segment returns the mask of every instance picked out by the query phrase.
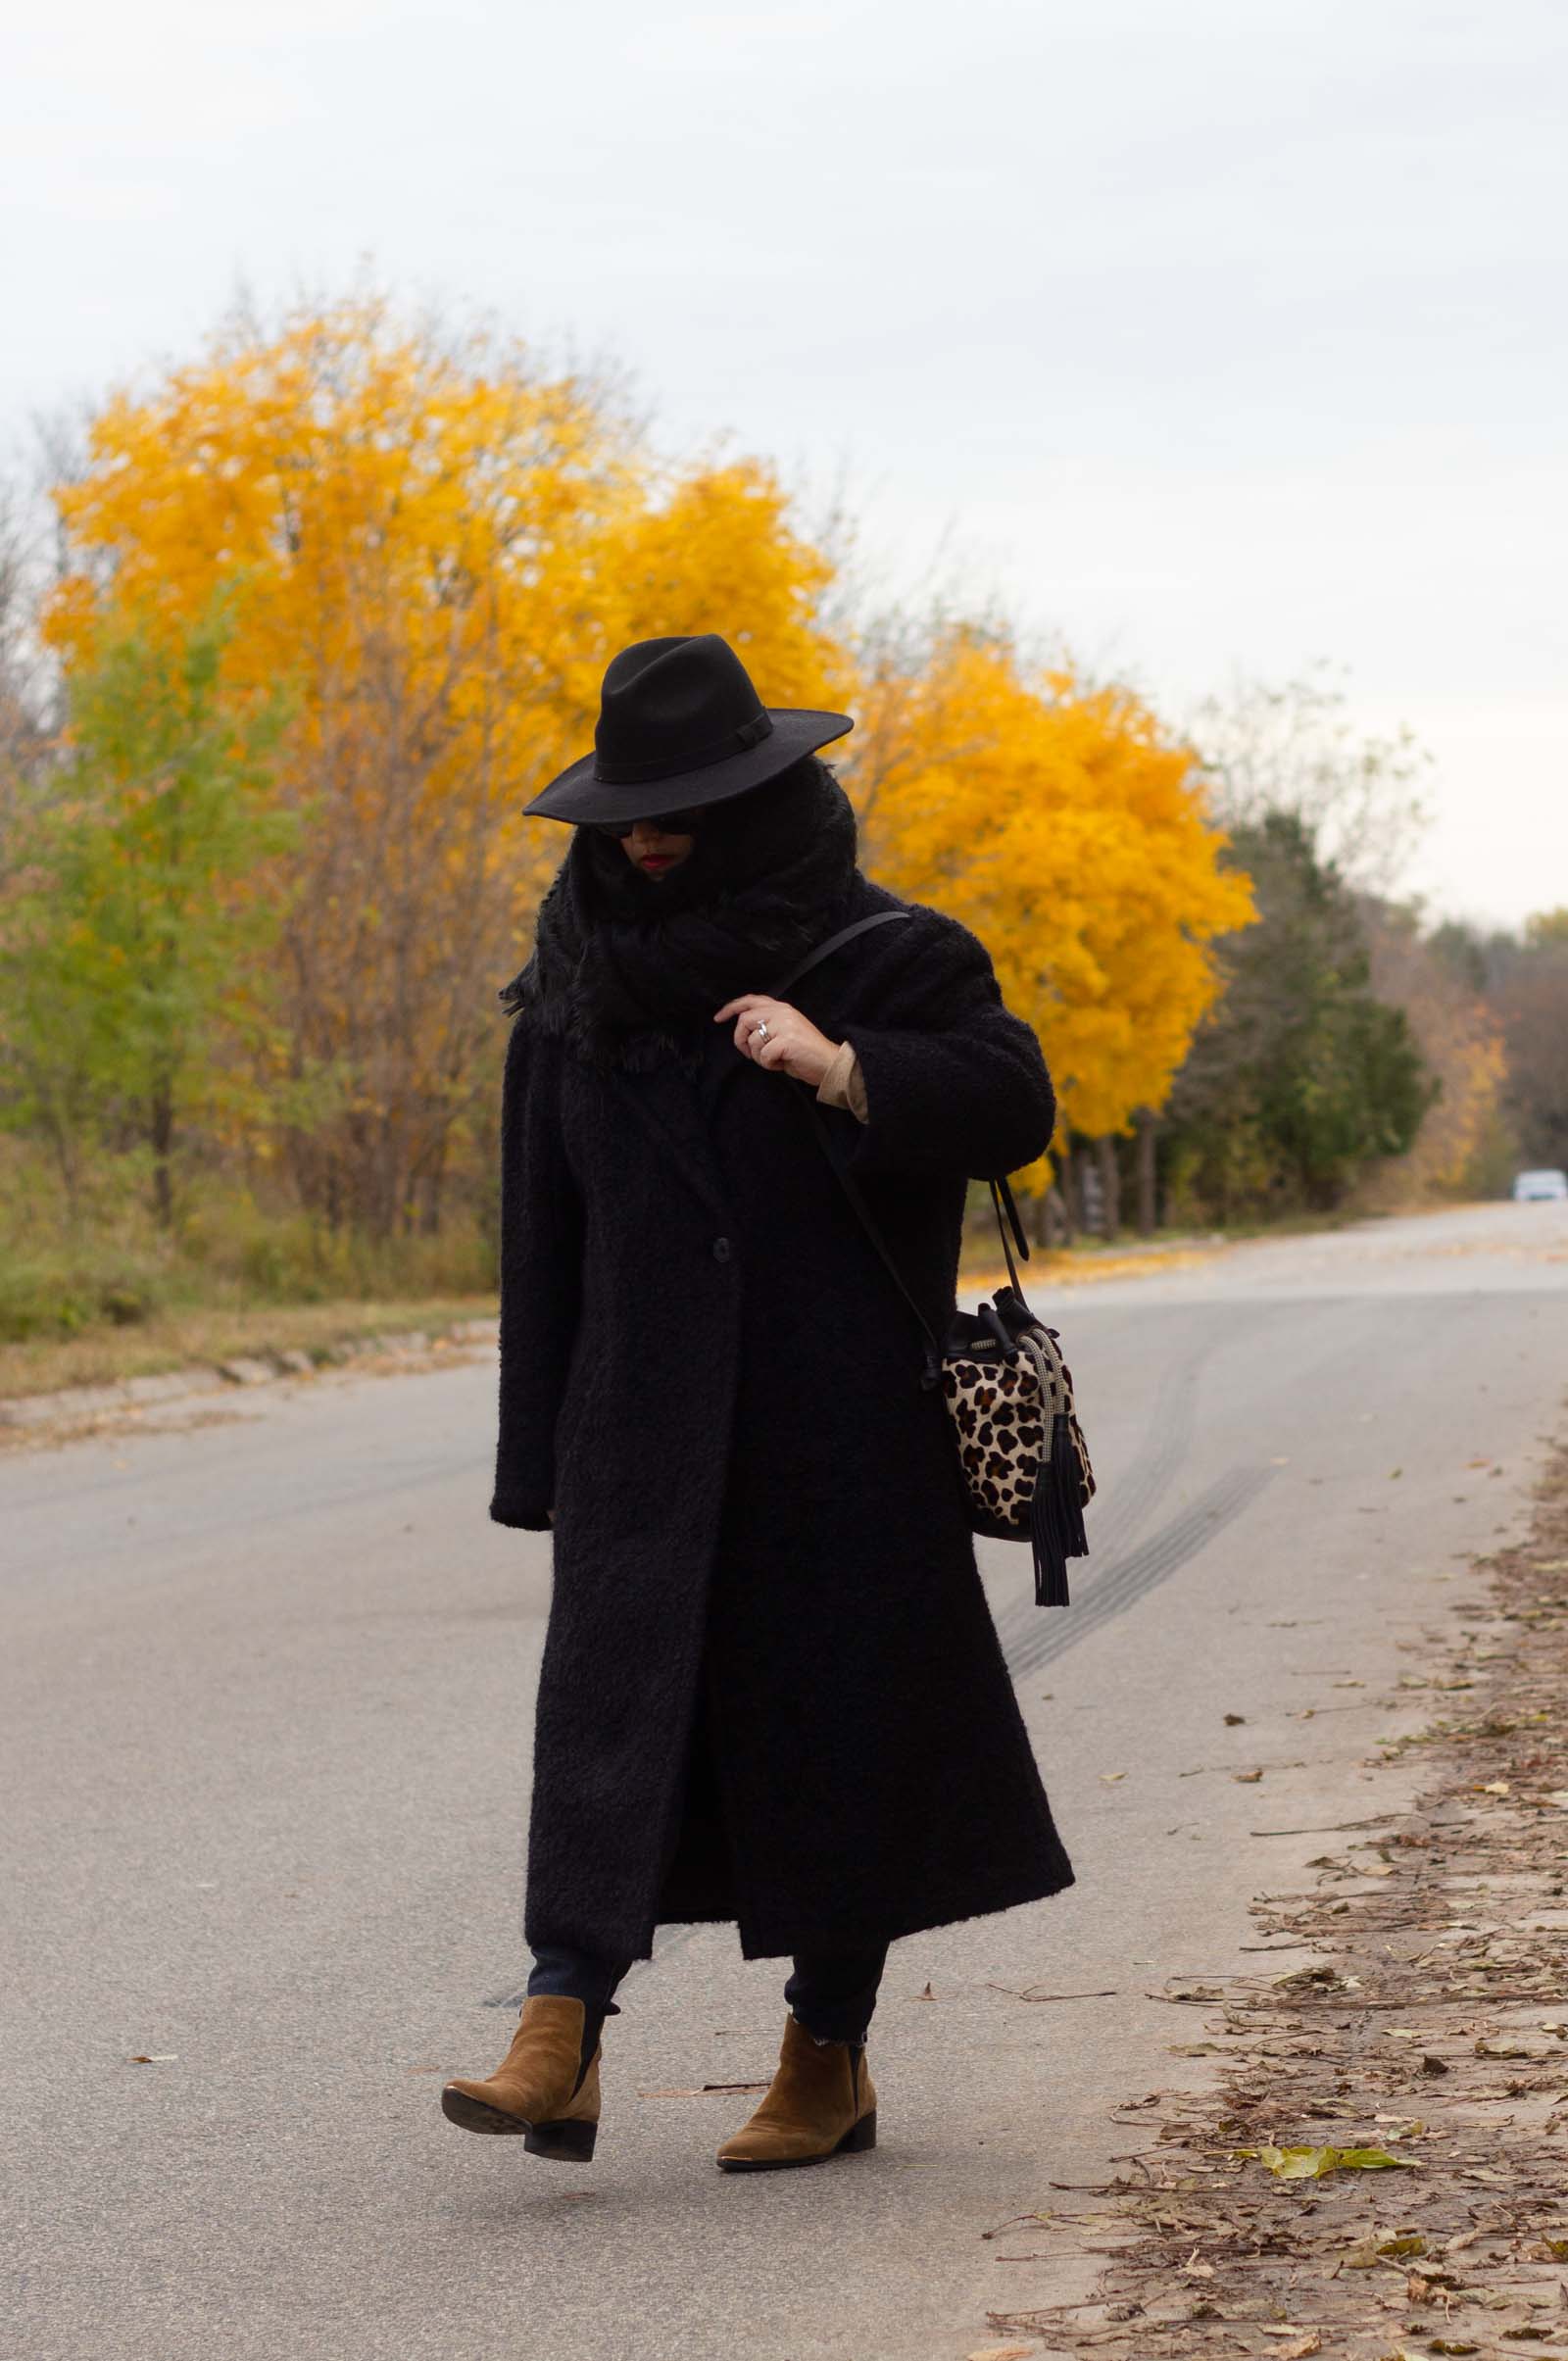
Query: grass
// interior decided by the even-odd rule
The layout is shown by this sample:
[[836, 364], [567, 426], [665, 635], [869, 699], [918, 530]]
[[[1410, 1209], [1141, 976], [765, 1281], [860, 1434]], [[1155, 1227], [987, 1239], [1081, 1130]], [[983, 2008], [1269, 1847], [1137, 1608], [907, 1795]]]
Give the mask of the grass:
[[237, 1355], [299, 1349], [315, 1351], [341, 1340], [419, 1329], [436, 1330], [458, 1320], [494, 1316], [496, 1305], [493, 1294], [309, 1303], [169, 1307], [130, 1327], [108, 1324], [66, 1336], [0, 1344], [0, 1401], [86, 1384], [104, 1384], [196, 1364], [209, 1364]]
[[334, 1342], [371, 1334], [439, 1327], [495, 1312], [494, 1252], [474, 1208], [459, 1205], [442, 1233], [378, 1239], [346, 1228], [330, 1231], [286, 1201], [270, 1202], [232, 1178], [200, 1175], [182, 1196], [176, 1227], [164, 1232], [149, 1217], [146, 1176], [133, 1156], [103, 1156], [94, 1163], [77, 1204], [67, 1211], [55, 1175], [27, 1143], [0, 1134], [0, 1399], [106, 1382], [271, 1350], [317, 1351]]

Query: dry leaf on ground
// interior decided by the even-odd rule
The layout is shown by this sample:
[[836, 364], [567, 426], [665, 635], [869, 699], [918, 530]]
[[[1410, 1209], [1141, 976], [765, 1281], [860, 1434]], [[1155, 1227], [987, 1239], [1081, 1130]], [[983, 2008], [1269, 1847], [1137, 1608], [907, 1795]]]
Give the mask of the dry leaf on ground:
[[1237, 2153], [1257, 2159], [1273, 2176], [1288, 2180], [1321, 2178], [1342, 2170], [1375, 2171], [1418, 2165], [1420, 2160], [1396, 2155], [1379, 2146], [1348, 2147], [1297, 2145], [1283, 2147], [1265, 2143], [1261, 2148], [1243, 2148]]

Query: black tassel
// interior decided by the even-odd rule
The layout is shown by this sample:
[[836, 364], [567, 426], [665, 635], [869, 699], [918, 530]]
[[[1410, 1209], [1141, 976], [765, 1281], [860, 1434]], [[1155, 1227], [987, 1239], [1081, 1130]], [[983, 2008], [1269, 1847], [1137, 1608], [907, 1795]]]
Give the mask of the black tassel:
[[1052, 1463], [1061, 1499], [1065, 1535], [1065, 1554], [1070, 1557], [1088, 1555], [1088, 1545], [1083, 1519], [1080, 1465], [1068, 1415], [1059, 1411], [1054, 1419]]
[[1046, 1606], [1071, 1604], [1066, 1576], [1066, 1558], [1088, 1554], [1083, 1523], [1078, 1465], [1066, 1413], [1057, 1413], [1053, 1422], [1052, 1451], [1041, 1467], [1031, 1503], [1030, 1530], [1035, 1576], [1036, 1604]]

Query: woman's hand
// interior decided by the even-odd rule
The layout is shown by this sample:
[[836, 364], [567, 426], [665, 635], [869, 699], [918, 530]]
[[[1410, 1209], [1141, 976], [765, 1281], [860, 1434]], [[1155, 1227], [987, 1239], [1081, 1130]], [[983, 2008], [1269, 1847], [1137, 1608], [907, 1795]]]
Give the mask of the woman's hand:
[[[755, 1063], [770, 1070], [780, 1068], [792, 1077], [814, 1086], [819, 1085], [841, 1045], [832, 1042], [791, 1005], [760, 994], [746, 994], [730, 1001], [714, 1014], [714, 1023], [734, 1018], [735, 1047]], [[758, 1039], [759, 1027], [766, 1025], [766, 1039]]]

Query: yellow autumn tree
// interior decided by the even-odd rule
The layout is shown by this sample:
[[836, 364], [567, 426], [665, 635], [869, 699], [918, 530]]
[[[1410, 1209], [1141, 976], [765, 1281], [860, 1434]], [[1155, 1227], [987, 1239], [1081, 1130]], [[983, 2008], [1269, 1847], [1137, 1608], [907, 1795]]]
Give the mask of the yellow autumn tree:
[[1060, 1096], [1059, 1131], [1101, 1136], [1127, 1128], [1138, 1109], [1160, 1107], [1198, 1023], [1221, 989], [1209, 948], [1216, 936], [1249, 922], [1251, 904], [1246, 878], [1219, 865], [1224, 839], [1207, 824], [1196, 759], [1137, 697], [1121, 687], [1090, 688], [1064, 669], [1031, 673], [1003, 633], [950, 625], [919, 656], [867, 665], [863, 728], [851, 743], [854, 785], [874, 871], [896, 890], [951, 910], [988, 943], [1005, 999], [1039, 1030]]
[[[835, 582], [834, 564], [796, 526], [789, 498], [772, 469], [749, 460], [696, 469], [664, 480], [647, 505], [616, 533], [596, 614], [596, 633], [607, 654], [638, 638], [669, 633], [717, 631], [737, 646], [765, 704], [853, 711], [858, 679], [850, 653], [822, 618]], [[598, 672], [586, 715], [590, 726], [597, 708]]]
[[76, 564], [53, 600], [48, 629], [67, 665], [85, 662], [109, 623], [132, 616], [139, 631], [187, 630], [222, 587], [234, 625], [223, 663], [225, 693], [239, 705], [289, 693], [295, 717], [277, 762], [277, 797], [306, 818], [272, 987], [282, 1007], [272, 1086], [287, 1167], [309, 1206], [379, 1231], [437, 1224], [449, 1170], [475, 1104], [487, 1150], [494, 1077], [495, 985], [516, 966], [536, 896], [565, 848], [560, 825], [520, 819], [528, 796], [590, 740], [604, 663], [625, 639], [709, 626], [736, 633], [765, 698], [816, 703], [844, 668], [816, 616], [832, 568], [789, 524], [785, 498], [766, 468], [743, 462], [662, 469], [598, 384], [541, 369], [522, 347], [480, 336], [450, 341], [364, 298], [293, 314], [272, 331], [241, 319], [148, 393], [115, 397], [94, 421], [85, 475], [57, 495]]

